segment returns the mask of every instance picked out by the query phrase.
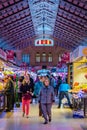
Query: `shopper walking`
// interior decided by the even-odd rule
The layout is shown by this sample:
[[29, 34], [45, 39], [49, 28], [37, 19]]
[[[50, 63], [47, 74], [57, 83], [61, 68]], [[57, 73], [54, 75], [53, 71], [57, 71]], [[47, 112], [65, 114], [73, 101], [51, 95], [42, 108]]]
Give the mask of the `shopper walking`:
[[29, 82], [30, 86], [30, 90], [33, 94], [34, 88], [34, 81], [32, 77], [31, 78], [30, 74], [27, 74], [27, 77], [30, 83]]
[[56, 84], [56, 80], [54, 76], [52, 74], [50, 77], [50, 84], [55, 90]]
[[[43, 83], [45, 78], [41, 76], [39, 76], [38, 80], [35, 84], [34, 89], [34, 96], [36, 97], [37, 101], [40, 93], [41, 88], [43, 87]], [[39, 103], [39, 116], [42, 116], [41, 103]]]
[[17, 89], [18, 95], [18, 99], [20, 103], [22, 100], [22, 94], [20, 90], [20, 88], [22, 84], [23, 80], [21, 76], [18, 80], [18, 91]]
[[45, 79], [44, 84], [44, 85], [41, 90], [40, 92], [39, 99], [40, 104], [41, 102], [41, 107], [43, 115], [43, 116], [45, 120], [44, 124], [47, 124], [49, 120], [50, 123], [51, 121], [52, 115], [51, 114], [51, 110], [52, 104], [54, 101], [54, 91], [53, 87], [49, 85], [50, 83], [49, 79]]
[[24, 117], [26, 113], [26, 117], [28, 118], [29, 114], [30, 102], [31, 102], [32, 94], [29, 89], [28, 83], [27, 83], [26, 79], [24, 79], [22, 85], [20, 86], [20, 90], [22, 93], [22, 105], [23, 117]]
[[62, 82], [62, 80], [60, 76], [58, 76], [56, 88], [55, 92], [56, 90], [56, 96], [58, 96], [59, 87]]
[[62, 81], [64, 82], [60, 84], [59, 89], [59, 104], [58, 108], [62, 107], [61, 106], [62, 98], [63, 100], [64, 96], [67, 98], [68, 104], [70, 107], [71, 109], [72, 107], [69, 96], [68, 91], [69, 89], [70, 91], [70, 87], [68, 83], [65, 82], [67, 81]]
[[[31, 74], [27, 74], [25, 78], [27, 79], [28, 83], [29, 90], [32, 94], [34, 91], [34, 81], [32, 77], [29, 75]], [[33, 96], [31, 102], [32, 104], [33, 101]]]
[[9, 75], [6, 80], [5, 91], [5, 92], [7, 99], [7, 110], [6, 111], [8, 112], [14, 109], [14, 86], [13, 77], [10, 75]]

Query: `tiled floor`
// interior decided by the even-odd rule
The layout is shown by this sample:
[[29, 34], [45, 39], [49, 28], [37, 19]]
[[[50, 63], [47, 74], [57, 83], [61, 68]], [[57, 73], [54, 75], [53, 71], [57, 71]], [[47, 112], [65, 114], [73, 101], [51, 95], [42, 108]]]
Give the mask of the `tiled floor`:
[[86, 117], [85, 119], [73, 119], [72, 116], [72, 111], [69, 109], [57, 109], [57, 106], [55, 105], [53, 106], [52, 111], [53, 119], [52, 117], [52, 122], [46, 125], [43, 124], [43, 118], [39, 117], [38, 114], [38, 106], [33, 104], [32, 106], [31, 104], [30, 113], [30, 117], [27, 119], [25, 116], [23, 119], [22, 114], [21, 108], [15, 108], [15, 110], [16, 111], [7, 113], [3, 112], [0, 116], [0, 130], [46, 130], [44, 129], [51, 130], [87, 130], [87, 121]]

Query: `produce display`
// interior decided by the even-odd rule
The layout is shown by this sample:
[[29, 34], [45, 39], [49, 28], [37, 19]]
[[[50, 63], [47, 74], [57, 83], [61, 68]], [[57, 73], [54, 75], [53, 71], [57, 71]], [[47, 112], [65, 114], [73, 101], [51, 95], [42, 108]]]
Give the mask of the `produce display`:
[[0, 82], [0, 90], [1, 92], [4, 88], [3, 87], [3, 83]]
[[4, 89], [4, 88], [6, 81], [5, 81], [7, 76], [9, 75], [13, 75], [14, 74], [13, 71], [1, 71], [0, 74], [0, 91], [3, 91]]
[[83, 84], [75, 83], [72, 90], [68, 91], [74, 93], [79, 93], [77, 92], [82, 91], [86, 93], [87, 93], [87, 84]]

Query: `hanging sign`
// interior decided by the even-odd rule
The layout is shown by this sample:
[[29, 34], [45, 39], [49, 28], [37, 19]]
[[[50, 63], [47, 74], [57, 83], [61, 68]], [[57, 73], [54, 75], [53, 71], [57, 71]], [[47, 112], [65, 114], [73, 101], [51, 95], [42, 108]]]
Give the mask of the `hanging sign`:
[[7, 55], [7, 60], [14, 60], [14, 51], [12, 50], [8, 50], [6, 51]]
[[36, 39], [35, 42], [35, 46], [53, 46], [54, 44], [52, 39]]

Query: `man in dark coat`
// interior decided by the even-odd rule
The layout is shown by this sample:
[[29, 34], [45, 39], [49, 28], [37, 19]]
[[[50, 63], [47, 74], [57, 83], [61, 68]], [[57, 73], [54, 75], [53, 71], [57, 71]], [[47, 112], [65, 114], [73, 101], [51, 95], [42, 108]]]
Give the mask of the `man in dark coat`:
[[13, 76], [9, 75], [7, 81], [5, 88], [5, 92], [7, 97], [7, 111], [9, 111], [13, 110], [14, 106], [14, 83], [12, 79], [12, 77]]

